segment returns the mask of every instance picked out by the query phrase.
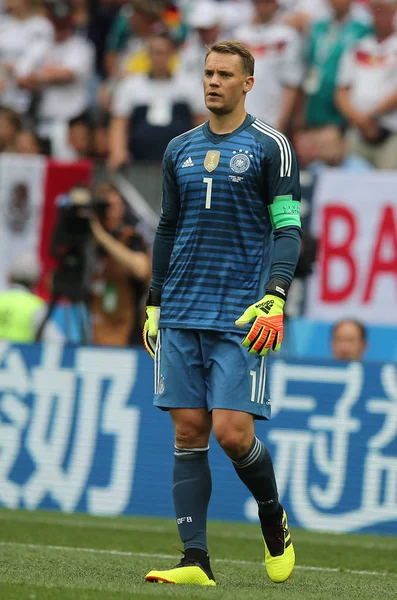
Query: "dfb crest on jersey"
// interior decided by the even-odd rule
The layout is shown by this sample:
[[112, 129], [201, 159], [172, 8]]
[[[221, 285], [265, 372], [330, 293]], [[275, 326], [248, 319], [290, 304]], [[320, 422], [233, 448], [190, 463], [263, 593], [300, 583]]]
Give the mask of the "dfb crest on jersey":
[[248, 150], [244, 153], [241, 151], [237, 153], [235, 150], [233, 153], [234, 155], [230, 161], [230, 166], [233, 171], [237, 173], [242, 173], [248, 170], [250, 166], [250, 159], [248, 155]]
[[216, 151], [212, 150], [207, 152], [204, 162], [204, 166], [207, 171], [210, 172], [214, 171], [217, 167], [219, 163], [220, 157], [220, 151]]

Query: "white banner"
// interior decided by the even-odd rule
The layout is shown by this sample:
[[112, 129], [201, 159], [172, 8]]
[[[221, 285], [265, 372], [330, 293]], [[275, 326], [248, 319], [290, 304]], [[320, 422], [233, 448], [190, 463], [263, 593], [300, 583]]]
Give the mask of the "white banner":
[[366, 173], [350, 173], [336, 168], [325, 172], [319, 180], [314, 199], [312, 229], [319, 239], [320, 247], [315, 272], [310, 278], [308, 289], [307, 317], [319, 321], [335, 321], [342, 318], [356, 318], [367, 324], [397, 325], [397, 172], [377, 171]]
[[2, 257], [0, 263], [0, 291], [6, 288], [10, 268], [17, 257], [22, 254], [29, 253], [37, 253], [41, 231], [42, 211], [44, 200], [44, 191], [46, 163], [45, 157], [37, 156], [23, 156], [8, 154], [0, 157], [0, 236], [2, 252]]

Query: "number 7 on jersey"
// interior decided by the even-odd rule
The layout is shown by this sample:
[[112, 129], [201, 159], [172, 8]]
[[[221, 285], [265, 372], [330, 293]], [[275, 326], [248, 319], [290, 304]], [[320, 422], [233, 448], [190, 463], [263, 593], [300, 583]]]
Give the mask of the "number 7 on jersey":
[[213, 178], [205, 177], [204, 176], [203, 181], [207, 186], [206, 195], [206, 199], [205, 208], [210, 210], [211, 206], [212, 186]]

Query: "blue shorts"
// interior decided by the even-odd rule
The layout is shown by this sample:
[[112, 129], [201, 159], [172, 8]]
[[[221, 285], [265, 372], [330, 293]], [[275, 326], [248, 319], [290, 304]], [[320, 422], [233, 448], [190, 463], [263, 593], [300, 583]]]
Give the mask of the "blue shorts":
[[209, 412], [215, 409], [227, 409], [250, 413], [259, 419], [269, 419], [271, 410], [266, 378], [266, 368], [267, 358], [249, 354], [246, 348], [241, 346], [242, 335], [235, 333], [164, 328], [159, 331], [154, 367], [154, 405], [165, 410], [173, 408], [207, 408]]

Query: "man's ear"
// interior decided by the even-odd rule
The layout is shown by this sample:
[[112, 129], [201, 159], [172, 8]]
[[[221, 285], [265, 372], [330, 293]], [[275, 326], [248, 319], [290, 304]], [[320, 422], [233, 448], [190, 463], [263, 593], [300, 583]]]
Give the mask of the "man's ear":
[[248, 76], [250, 77], [247, 77], [244, 83], [243, 90], [246, 94], [247, 93], [253, 88], [254, 82], [254, 77], [252, 76]]

